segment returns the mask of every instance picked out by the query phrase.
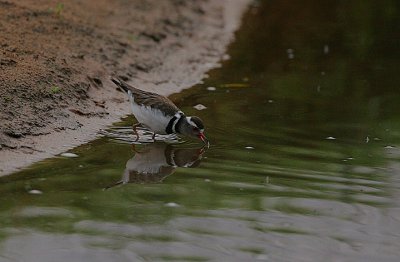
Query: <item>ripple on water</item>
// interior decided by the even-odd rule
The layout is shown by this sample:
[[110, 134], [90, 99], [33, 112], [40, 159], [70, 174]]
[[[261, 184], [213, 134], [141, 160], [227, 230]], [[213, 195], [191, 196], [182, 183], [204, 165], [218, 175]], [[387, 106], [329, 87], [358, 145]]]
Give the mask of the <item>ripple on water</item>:
[[137, 127], [136, 130], [139, 137], [138, 140], [136, 134], [134, 134], [131, 126], [116, 126], [118, 127], [113, 127], [107, 130], [102, 130], [99, 134], [103, 136], [119, 142], [131, 144], [141, 144], [154, 143], [155, 141], [171, 143], [180, 143], [182, 142], [177, 135], [173, 134], [169, 135], [164, 135], [156, 134], [154, 142], [152, 137], [154, 133], [143, 127]]

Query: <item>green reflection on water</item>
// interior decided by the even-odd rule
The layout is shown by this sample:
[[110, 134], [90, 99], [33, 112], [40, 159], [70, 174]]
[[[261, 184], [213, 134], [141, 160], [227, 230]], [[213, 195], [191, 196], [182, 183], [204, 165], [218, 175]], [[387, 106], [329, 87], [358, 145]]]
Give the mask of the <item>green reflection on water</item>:
[[[253, 6], [245, 17], [243, 25], [229, 51], [231, 59], [224, 62], [221, 68], [212, 71], [205, 83], [172, 97], [187, 114], [198, 114], [207, 124], [207, 134], [213, 145], [204, 154], [200, 166], [192, 168], [178, 168], [159, 181], [132, 183], [103, 189], [120, 180], [128, 160], [136, 155], [130, 145], [107, 138], [102, 138], [73, 150], [80, 157], [72, 159], [56, 158], [45, 161], [21, 172], [0, 179], [0, 192], [4, 200], [0, 206], [2, 228], [0, 237], [5, 240], [15, 234], [9, 228], [27, 228], [54, 233], [75, 233], [118, 239], [122, 234], [128, 241], [149, 242], [193, 242], [181, 235], [216, 235], [228, 240], [235, 233], [225, 229], [198, 227], [197, 219], [209, 217], [243, 221], [254, 235], [273, 233], [284, 238], [294, 235], [330, 236], [334, 241], [367, 238], [368, 233], [345, 233], [327, 229], [300, 226], [296, 219], [300, 216], [325, 225], [328, 217], [336, 219], [345, 229], [348, 221], [357, 223], [361, 215], [356, 210], [370, 209], [384, 217], [385, 210], [393, 205], [393, 192], [399, 189], [386, 168], [393, 160], [393, 150], [385, 146], [399, 144], [400, 117], [398, 113], [399, 52], [398, 47], [399, 4], [395, 1], [261, 1], [259, 6]], [[129, 226], [160, 226], [157, 231], [126, 233], [109, 229], [105, 223], [120, 224], [129, 230]], [[236, 255], [264, 253], [273, 246], [260, 247], [249, 240], [247, 244], [236, 248]], [[168, 252], [157, 257], [165, 259], [201, 260], [209, 258], [197, 254], [176, 256]], [[112, 249], [124, 249], [123, 245], [118, 242], [95, 244]], [[158, 231], [177, 219], [178, 226], [167, 232]], [[179, 224], [179, 218], [193, 218], [193, 224]], [[191, 107], [199, 103], [206, 106], [207, 110], [197, 111]], [[192, 142], [174, 148], [197, 148]], [[286, 224], [271, 220], [277, 213]], [[28, 193], [31, 189], [40, 190], [44, 194], [34, 195]], [[139, 151], [153, 148], [162, 145], [139, 147]], [[216, 87], [216, 91], [207, 91], [208, 86]], [[129, 125], [131, 118], [121, 124]], [[162, 148], [158, 156], [165, 156]], [[146, 252], [142, 257], [152, 257]]]

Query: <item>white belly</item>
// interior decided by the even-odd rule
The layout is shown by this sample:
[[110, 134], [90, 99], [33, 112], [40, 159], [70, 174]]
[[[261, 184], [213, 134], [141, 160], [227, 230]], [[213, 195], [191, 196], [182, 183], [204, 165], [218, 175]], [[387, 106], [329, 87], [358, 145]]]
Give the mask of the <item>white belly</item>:
[[167, 117], [159, 110], [144, 106], [139, 106], [135, 104], [132, 104], [132, 111], [135, 117], [138, 121], [138, 122], [143, 124], [149, 128], [154, 132], [160, 134], [166, 134], [166, 128], [169, 122], [172, 117]]

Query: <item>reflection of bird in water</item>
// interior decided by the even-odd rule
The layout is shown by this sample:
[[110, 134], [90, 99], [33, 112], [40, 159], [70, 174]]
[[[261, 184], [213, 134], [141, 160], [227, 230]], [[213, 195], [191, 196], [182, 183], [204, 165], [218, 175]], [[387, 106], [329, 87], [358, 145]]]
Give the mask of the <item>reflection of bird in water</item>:
[[106, 188], [107, 189], [120, 184], [133, 183], [158, 183], [163, 181], [163, 179], [173, 173], [177, 167], [186, 167], [191, 168], [196, 167], [200, 164], [202, 156], [205, 151], [204, 147], [202, 148], [183, 148], [175, 147], [171, 145], [155, 143], [153, 144], [149, 144], [144, 147], [142, 151], [138, 152], [130, 159], [126, 162], [126, 168], [120, 181]]

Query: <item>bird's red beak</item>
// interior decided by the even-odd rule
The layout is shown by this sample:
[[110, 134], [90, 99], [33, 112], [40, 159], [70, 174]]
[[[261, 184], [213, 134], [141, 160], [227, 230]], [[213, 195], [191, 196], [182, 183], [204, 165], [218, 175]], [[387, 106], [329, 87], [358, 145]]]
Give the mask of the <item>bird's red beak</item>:
[[205, 133], [199, 133], [198, 138], [199, 136], [199, 140], [200, 139], [206, 144], [209, 146], [209, 142], [205, 135], [203, 134]]

